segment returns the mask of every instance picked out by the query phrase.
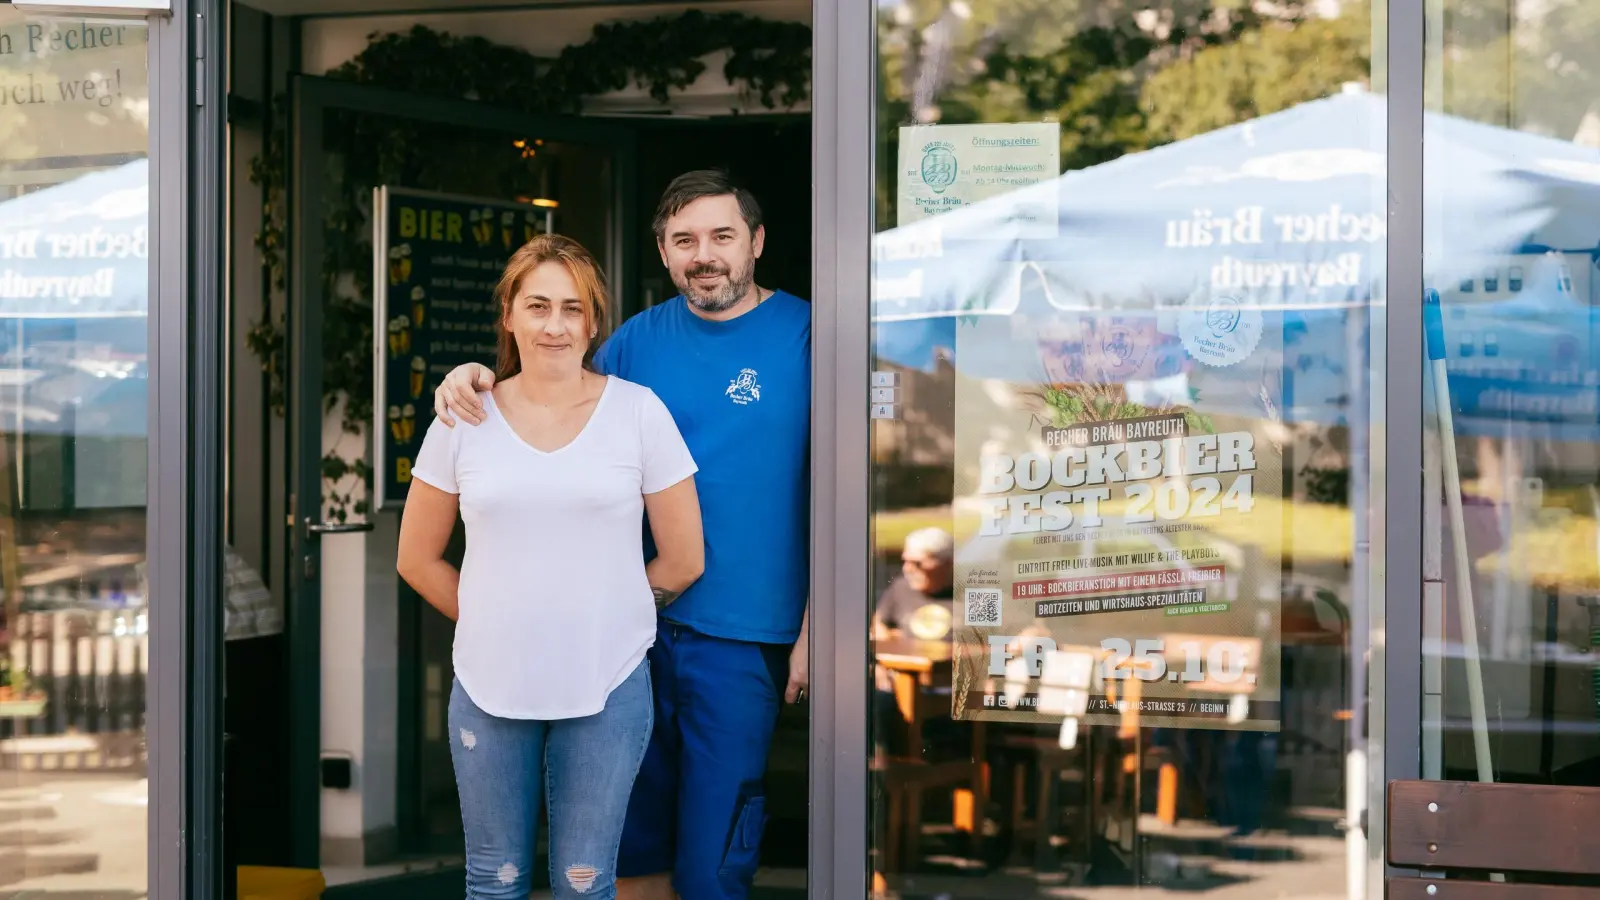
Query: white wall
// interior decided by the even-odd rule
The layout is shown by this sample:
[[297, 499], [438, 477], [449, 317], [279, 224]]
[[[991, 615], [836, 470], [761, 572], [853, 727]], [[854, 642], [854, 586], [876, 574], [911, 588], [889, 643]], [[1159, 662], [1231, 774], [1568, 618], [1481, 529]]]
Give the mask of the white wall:
[[[371, 514], [372, 532], [322, 537], [321, 620], [322, 630], [321, 745], [323, 754], [349, 755], [354, 765], [351, 789], [322, 789], [321, 829], [324, 862], [347, 866], [382, 860], [393, 852], [397, 824], [398, 602], [399, 581], [395, 569], [399, 517], [393, 513]], [[343, 434], [341, 427], [342, 407], [332, 411], [324, 423], [324, 449], [353, 459], [365, 452], [368, 436]]]

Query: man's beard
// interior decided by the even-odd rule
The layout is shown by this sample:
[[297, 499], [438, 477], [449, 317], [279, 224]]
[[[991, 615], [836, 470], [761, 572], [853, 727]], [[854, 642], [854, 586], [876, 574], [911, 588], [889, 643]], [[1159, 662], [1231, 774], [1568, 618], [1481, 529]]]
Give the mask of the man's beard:
[[[691, 305], [702, 312], [711, 313], [725, 312], [737, 305], [749, 292], [753, 284], [753, 259], [738, 270], [731, 270], [713, 263], [689, 267], [680, 278], [674, 278], [675, 285]], [[726, 281], [722, 287], [708, 291], [700, 289], [694, 284], [693, 278], [707, 275], [726, 275]]]

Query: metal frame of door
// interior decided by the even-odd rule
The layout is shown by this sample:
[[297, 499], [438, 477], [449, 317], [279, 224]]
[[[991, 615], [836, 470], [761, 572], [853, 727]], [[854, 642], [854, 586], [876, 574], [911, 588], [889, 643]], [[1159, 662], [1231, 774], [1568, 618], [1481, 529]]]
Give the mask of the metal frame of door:
[[147, 822], [147, 892], [150, 897], [213, 898], [227, 895], [221, 851], [222, 703], [222, 331], [225, 127], [224, 36], [225, 4], [198, 0], [172, 0], [168, 14], [148, 16], [149, 152], [149, 264], [148, 317], [149, 394], [146, 499], [146, 589], [150, 621], [145, 726], [149, 802]]
[[814, 181], [813, 390], [810, 670], [812, 686], [810, 756], [811, 813], [808, 890], [810, 898], [852, 900], [867, 895], [868, 786], [868, 561], [871, 553], [868, 424], [870, 251], [873, 234], [873, 179], [876, 12], [875, 0], [819, 0], [813, 3], [813, 177]]
[[[1375, 66], [1384, 76], [1383, 92], [1387, 95], [1387, 167], [1388, 229], [1386, 263], [1386, 304], [1374, 323], [1382, 323], [1382, 348], [1374, 347], [1372, 360], [1381, 362], [1382, 389], [1373, 389], [1371, 459], [1375, 502], [1370, 512], [1374, 548], [1371, 587], [1372, 677], [1368, 784], [1365, 822], [1368, 858], [1366, 897], [1384, 897], [1385, 785], [1392, 780], [1418, 778], [1422, 740], [1422, 693], [1443, 686], [1425, 679], [1423, 535], [1425, 526], [1423, 487], [1425, 364], [1423, 324], [1425, 207], [1423, 160], [1427, 5], [1435, 0], [1380, 0], [1373, 6]], [[1386, 65], [1376, 66], [1381, 34]], [[1434, 647], [1434, 663], [1442, 676], [1442, 660]]]
[[[632, 203], [623, 202], [635, 194], [635, 133], [629, 125], [592, 119], [528, 114], [462, 100], [439, 99], [302, 75], [291, 85], [290, 290], [288, 332], [290, 489], [293, 493], [287, 614], [290, 707], [289, 746], [291, 857], [294, 865], [316, 868], [320, 855], [321, 649], [320, 544], [317, 519], [321, 515], [322, 389], [321, 271], [323, 263], [323, 227], [319, 204], [327, 189], [327, 172], [320, 157], [325, 113], [334, 109], [522, 136], [535, 133], [546, 139], [604, 146], [615, 154], [611, 250], [605, 262], [622, 294], [634, 283], [637, 231]], [[414, 715], [402, 692], [397, 717]], [[410, 676], [405, 658], [399, 661], [402, 685]]]

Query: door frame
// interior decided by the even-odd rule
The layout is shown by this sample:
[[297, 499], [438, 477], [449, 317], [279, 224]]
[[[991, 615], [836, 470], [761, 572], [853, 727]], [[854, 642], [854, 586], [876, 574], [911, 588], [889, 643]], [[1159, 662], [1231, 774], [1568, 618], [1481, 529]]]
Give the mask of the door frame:
[[171, 0], [170, 12], [140, 17], [148, 29], [149, 128], [147, 349], [148, 353], [145, 585], [149, 618], [144, 727], [149, 801], [146, 822], [147, 895], [180, 899], [232, 896], [222, 857], [222, 493], [223, 311], [225, 260], [225, 78], [225, 12], [221, 5], [191, 0]]
[[1392, 874], [1385, 859], [1386, 785], [1392, 781], [1420, 777], [1424, 693], [1443, 693], [1443, 659], [1425, 637], [1424, 593], [1444, 590], [1440, 581], [1426, 582], [1425, 530], [1440, 527], [1438, 516], [1426, 516], [1423, 486], [1425, 426], [1424, 253], [1425, 248], [1424, 127], [1428, 55], [1426, 21], [1428, 0], [1379, 0], [1373, 5], [1375, 51], [1383, 34], [1385, 61], [1380, 71], [1388, 101], [1386, 109], [1388, 223], [1384, 311], [1373, 323], [1382, 323], [1382, 344], [1371, 357], [1382, 369], [1371, 374], [1383, 383], [1372, 390], [1371, 482], [1375, 487], [1371, 511], [1373, 563], [1369, 580], [1371, 673], [1366, 814], [1360, 824], [1367, 843], [1366, 898], [1383, 898], [1385, 874]]
[[[324, 251], [320, 205], [329, 181], [319, 153], [307, 151], [322, 146], [324, 115], [332, 109], [516, 135], [537, 134], [546, 139], [605, 146], [615, 155], [609, 253], [604, 261], [621, 296], [637, 282], [637, 216], [629, 199], [636, 193], [636, 134], [630, 124], [571, 116], [533, 114], [466, 100], [441, 99], [303, 74], [292, 78], [290, 89], [290, 289], [287, 328], [289, 540], [286, 613], [289, 707], [290, 858], [294, 866], [317, 868], [320, 860], [321, 756], [321, 539], [309, 529], [312, 515], [321, 518], [322, 386], [319, 368], [322, 352], [321, 271]], [[397, 742], [402, 764], [415, 733], [416, 666], [403, 653], [398, 660]], [[397, 765], [397, 815], [404, 806], [406, 765]], [[401, 608], [402, 630], [408, 616]]]
[[871, 546], [869, 473], [870, 251], [874, 228], [874, 185], [876, 4], [871, 0], [813, 2], [813, 376], [810, 673], [811, 680], [809, 897], [819, 900], [853, 900], [864, 895], [868, 882], [868, 678], [869, 564]]

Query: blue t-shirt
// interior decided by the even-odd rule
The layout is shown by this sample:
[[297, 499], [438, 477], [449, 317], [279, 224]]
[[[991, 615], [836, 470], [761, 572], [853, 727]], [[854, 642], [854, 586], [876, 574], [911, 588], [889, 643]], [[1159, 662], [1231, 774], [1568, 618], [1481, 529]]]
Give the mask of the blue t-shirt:
[[[810, 306], [804, 300], [779, 291], [749, 312], [726, 322], [709, 322], [692, 313], [681, 295], [628, 319], [595, 355], [595, 370], [649, 387], [669, 409], [699, 468], [696, 480], [705, 537], [705, 568], [702, 576], [662, 613], [665, 619], [714, 637], [764, 643], [791, 643], [797, 639], [809, 590]], [[647, 559], [655, 555], [646, 532]]]

